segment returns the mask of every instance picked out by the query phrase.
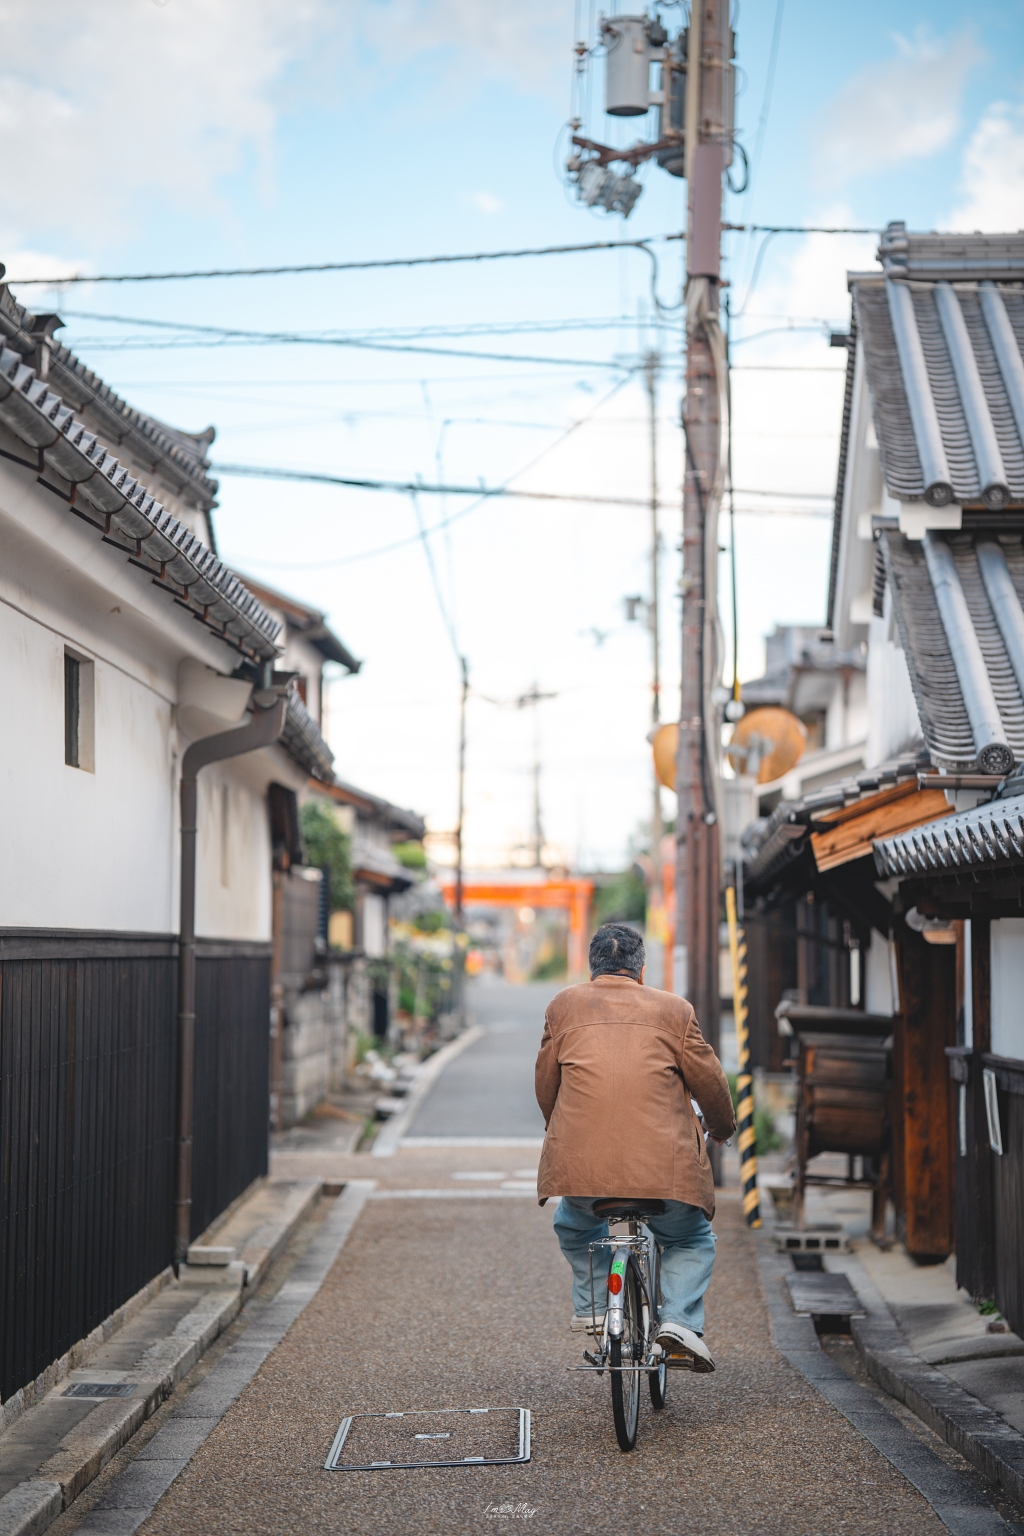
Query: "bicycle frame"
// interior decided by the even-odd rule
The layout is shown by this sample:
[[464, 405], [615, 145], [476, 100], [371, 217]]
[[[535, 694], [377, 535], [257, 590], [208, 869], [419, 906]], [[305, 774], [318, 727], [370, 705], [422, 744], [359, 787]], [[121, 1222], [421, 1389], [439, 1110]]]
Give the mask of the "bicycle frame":
[[657, 1329], [659, 1320], [657, 1298], [653, 1293], [656, 1242], [653, 1232], [642, 1223], [630, 1221], [628, 1235], [599, 1239], [589, 1245], [592, 1318], [594, 1337], [598, 1338], [596, 1295], [594, 1271], [594, 1254], [598, 1249], [611, 1252], [610, 1274], [618, 1274], [624, 1283], [627, 1267], [632, 1268], [639, 1287], [645, 1363], [630, 1366], [612, 1367], [606, 1363], [610, 1341], [622, 1337], [624, 1329], [623, 1299], [625, 1295], [625, 1284], [616, 1292], [606, 1291], [605, 1319], [599, 1342], [600, 1360], [596, 1360], [585, 1350], [585, 1356], [597, 1370], [644, 1372], [657, 1371], [661, 1365], [653, 1359]]

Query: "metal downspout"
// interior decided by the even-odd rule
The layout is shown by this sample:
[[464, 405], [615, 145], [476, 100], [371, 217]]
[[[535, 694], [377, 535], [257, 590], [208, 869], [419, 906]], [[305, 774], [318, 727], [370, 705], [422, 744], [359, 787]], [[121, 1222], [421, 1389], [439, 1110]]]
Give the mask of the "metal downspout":
[[925, 484], [924, 500], [932, 506], [948, 506], [954, 499], [950, 473], [915, 316], [911, 291], [905, 283], [893, 281], [887, 277], [885, 283], [889, 310], [906, 395]]
[[282, 736], [287, 708], [287, 697], [265, 689], [255, 692], [253, 717], [247, 725], [200, 739], [185, 750], [180, 787], [181, 866], [179, 958], [178, 990], [176, 1156], [174, 1203], [174, 1259], [177, 1265], [186, 1261], [191, 1235], [194, 1097], [196, 965], [195, 909], [196, 897], [197, 777], [202, 767], [270, 745]]
[[1008, 774], [1014, 766], [1014, 755], [1008, 744], [992, 686], [949, 545], [931, 531], [924, 536], [924, 553], [942, 624], [949, 646], [972, 732], [979, 770], [988, 773]]
[[975, 357], [961, 307], [952, 286], [946, 281], [935, 285], [935, 302], [951, 359], [971, 441], [979, 477], [982, 500], [993, 509], [1003, 508], [1010, 498], [1006, 474]]
[[1002, 378], [1011, 406], [1020, 440], [1024, 445], [1024, 363], [999, 289], [989, 281], [979, 284], [979, 298]]

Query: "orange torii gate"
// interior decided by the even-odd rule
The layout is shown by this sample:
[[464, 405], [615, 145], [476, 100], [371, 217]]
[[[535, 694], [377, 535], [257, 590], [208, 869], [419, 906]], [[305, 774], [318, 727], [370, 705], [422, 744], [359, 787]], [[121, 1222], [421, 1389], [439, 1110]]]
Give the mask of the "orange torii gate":
[[[589, 975], [588, 950], [590, 905], [594, 889], [593, 881], [580, 878], [564, 878], [535, 883], [468, 883], [463, 885], [463, 905], [509, 906], [567, 910], [569, 917], [567, 967], [569, 981], [584, 980]], [[447, 905], [454, 909], [455, 885], [444, 883], [441, 888]]]

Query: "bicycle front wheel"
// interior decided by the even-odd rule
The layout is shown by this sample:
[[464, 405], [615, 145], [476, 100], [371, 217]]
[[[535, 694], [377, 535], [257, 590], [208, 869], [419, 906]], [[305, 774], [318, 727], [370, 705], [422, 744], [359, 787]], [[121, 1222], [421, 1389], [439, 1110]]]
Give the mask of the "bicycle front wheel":
[[634, 1448], [637, 1435], [640, 1395], [640, 1372], [634, 1368], [642, 1363], [643, 1351], [641, 1310], [639, 1291], [634, 1264], [628, 1263], [624, 1276], [623, 1295], [624, 1328], [622, 1338], [610, 1340], [611, 1388], [613, 1415], [617, 1439], [621, 1450], [626, 1453]]

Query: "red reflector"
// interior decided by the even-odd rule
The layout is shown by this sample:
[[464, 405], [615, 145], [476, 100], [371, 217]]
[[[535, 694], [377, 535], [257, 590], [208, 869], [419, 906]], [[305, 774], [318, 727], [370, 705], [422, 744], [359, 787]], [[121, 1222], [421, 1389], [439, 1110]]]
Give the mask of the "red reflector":
[[614, 1295], [620, 1294], [622, 1287], [622, 1276], [618, 1274], [613, 1273], [609, 1275], [607, 1284], [608, 1290]]

